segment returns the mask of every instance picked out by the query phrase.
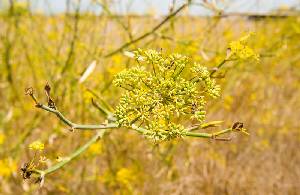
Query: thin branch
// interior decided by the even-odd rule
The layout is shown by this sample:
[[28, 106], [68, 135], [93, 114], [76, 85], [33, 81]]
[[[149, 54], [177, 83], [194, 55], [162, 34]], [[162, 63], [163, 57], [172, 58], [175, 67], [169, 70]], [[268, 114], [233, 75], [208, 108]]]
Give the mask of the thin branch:
[[54, 114], [64, 123], [73, 129], [80, 129], [84, 130], [88, 129], [92, 130], [99, 129], [105, 129], [116, 128], [119, 126], [115, 123], [103, 124], [96, 125], [90, 124], [86, 125], [78, 124], [72, 122], [65, 117], [62, 113], [55, 109], [53, 109], [49, 107], [42, 104], [37, 104], [36, 107], [45, 110]]
[[73, 32], [72, 39], [70, 45], [70, 49], [65, 63], [61, 71], [61, 77], [63, 76], [65, 72], [69, 69], [73, 62], [72, 62], [74, 54], [76, 44], [78, 37], [79, 26], [80, 14], [80, 1], [79, 1], [75, 12], [73, 28]]
[[64, 123], [70, 127], [71, 127], [72, 130], [77, 129], [87, 130], [87, 129], [91, 130], [100, 129], [106, 129], [117, 128], [118, 126], [117, 124], [112, 122], [113, 123], [95, 125], [91, 124], [86, 125], [78, 124], [72, 122], [63, 115], [60, 111], [55, 108], [51, 108], [38, 102], [37, 98], [35, 96], [32, 88], [28, 88], [27, 90], [26, 88], [26, 94], [30, 96], [32, 98], [36, 105], [36, 107], [47, 111], [54, 114]]
[[[184, 133], [184, 136], [193, 137], [205, 138], [209, 138], [218, 140], [217, 137], [224, 134], [228, 133], [234, 130], [233, 128], [230, 128], [226, 129], [219, 131], [215, 133], [204, 133], [190, 132], [188, 131]], [[144, 134], [148, 132], [150, 130], [144, 129], [146, 128], [135, 126], [137, 125], [132, 125], [132, 129], [142, 134]]]
[[11, 33], [12, 35], [15, 29], [16, 33], [17, 37], [18, 37], [19, 21], [19, 17], [15, 17], [15, 3], [13, 0], [9, 0], [9, 7], [7, 15], [7, 21], [8, 23], [5, 31], [4, 32], [4, 36], [1, 35], [0, 39], [3, 39], [4, 43], [2, 43], [4, 46], [4, 50], [2, 58], [3, 58], [3, 64], [5, 65], [7, 73], [6, 77], [8, 82], [11, 86], [12, 91], [16, 99], [19, 99], [18, 90], [17, 90], [13, 72], [13, 66], [12, 62], [13, 56], [13, 48], [15, 44], [16, 39], [11, 39]]
[[231, 128], [227, 128], [229, 129], [225, 129], [214, 133], [200, 133], [190, 132], [186, 132], [185, 136], [186, 134], [186, 136], [197, 137], [209, 138], [216, 139], [217, 137], [218, 136], [228, 133], [234, 130]]
[[214, 77], [213, 76], [225, 63], [229, 60], [226, 58], [222, 60], [217, 66], [217, 67], [212, 70], [210, 74], [210, 77]]
[[115, 50], [105, 55], [104, 58], [107, 58], [112, 56], [120, 52], [124, 49], [135, 43], [136, 43], [149, 36], [153, 34], [159, 29], [166, 23], [171, 19], [174, 17], [186, 7], [192, 3], [189, 1], [186, 3], [185, 3], [177, 9], [177, 10], [170, 14], [166, 17], [151, 30], [136, 38], [124, 44]]
[[129, 28], [129, 26], [126, 26], [121, 20], [119, 16], [114, 15], [106, 4], [107, 3], [103, 3], [100, 1], [96, 1], [96, 5], [97, 3], [103, 10], [104, 11], [108, 14], [109, 18], [110, 16], [111, 18], [116, 20], [116, 21], [125, 31], [127, 33], [130, 40], [131, 41], [133, 37], [132, 38], [132, 33]]
[[212, 121], [210, 122], [209, 122], [201, 124], [197, 124], [192, 126], [188, 128], [187, 127], [187, 131], [194, 131], [200, 129], [204, 129], [214, 127], [216, 127], [221, 126], [219, 125], [225, 121]]
[[102, 115], [103, 114], [104, 116], [108, 116], [113, 114], [112, 113], [108, 111], [105, 107], [100, 104], [98, 104], [92, 97], [91, 99], [92, 105], [100, 111]]
[[73, 160], [88, 149], [89, 147], [103, 137], [106, 131], [107, 130], [100, 130], [87, 142], [82, 146], [80, 147], [72, 153], [67, 157], [63, 157], [65, 158], [60, 162], [52, 166], [45, 170], [35, 170], [36, 173], [40, 174], [42, 178], [46, 175], [51, 173], [61, 168], [65, 165], [69, 163], [69, 162]]
[[87, 88], [87, 91], [91, 93], [92, 95], [96, 97], [105, 108], [107, 110], [108, 110], [111, 114], [114, 110], [107, 101], [104, 100], [101, 96], [102, 95], [100, 95], [96, 92], [91, 89]]

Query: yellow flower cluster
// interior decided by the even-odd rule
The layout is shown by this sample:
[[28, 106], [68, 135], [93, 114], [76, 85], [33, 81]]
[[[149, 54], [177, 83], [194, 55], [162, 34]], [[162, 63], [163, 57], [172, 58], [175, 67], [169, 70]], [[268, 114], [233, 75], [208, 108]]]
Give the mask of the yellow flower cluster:
[[102, 146], [101, 142], [97, 142], [97, 143], [92, 144], [89, 148], [87, 152], [87, 156], [93, 156], [100, 155], [103, 151], [103, 144]]
[[99, 177], [100, 181], [104, 183], [107, 186], [111, 188], [116, 189], [115, 194], [133, 194], [134, 190], [134, 186], [135, 186], [140, 183], [141, 179], [142, 180], [141, 176], [137, 170], [136, 167], [121, 167], [117, 169], [116, 168], [116, 172], [113, 172], [109, 169], [104, 172], [102, 176]]
[[220, 86], [216, 84], [215, 80], [210, 77], [210, 73], [208, 69], [200, 64], [194, 63], [186, 56], [176, 54], [164, 55], [163, 53], [153, 50], [142, 50], [140, 49], [134, 52], [132, 56], [137, 60], [138, 66], [125, 70], [116, 75], [113, 82], [115, 86], [125, 89], [115, 113], [118, 122], [121, 126], [132, 127], [133, 124], [143, 125], [148, 131], [144, 133], [146, 137], [156, 142], [173, 139], [185, 136], [186, 128], [177, 122], [184, 117], [186, 119], [195, 119], [202, 123], [205, 118], [205, 109], [206, 101], [212, 98], [217, 98], [220, 94]]
[[0, 133], [0, 145], [2, 145], [4, 143], [5, 139], [5, 135], [2, 133]]
[[126, 168], [122, 168], [119, 170], [118, 171], [116, 175], [117, 182], [126, 186], [135, 181], [136, 179], [134, 172], [130, 169]]
[[1, 160], [0, 161], [0, 176], [7, 177], [8, 177], [13, 173], [16, 171], [17, 167], [16, 163], [10, 159], [6, 159], [8, 158]]
[[44, 144], [40, 141], [36, 141], [32, 142], [29, 146], [29, 149], [33, 150], [37, 150], [36, 151], [38, 150], [40, 151], [44, 150]]
[[234, 41], [229, 44], [230, 52], [230, 56], [232, 57], [236, 57], [242, 60], [250, 59], [251, 58], [256, 60], [259, 61], [259, 55], [254, 52], [253, 49], [248, 46], [247, 43], [248, 39], [255, 33], [250, 33], [242, 37], [237, 41]]

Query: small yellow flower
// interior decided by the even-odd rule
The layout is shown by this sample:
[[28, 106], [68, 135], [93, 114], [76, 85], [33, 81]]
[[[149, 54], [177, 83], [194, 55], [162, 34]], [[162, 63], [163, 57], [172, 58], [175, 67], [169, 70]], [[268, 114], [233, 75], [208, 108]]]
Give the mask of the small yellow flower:
[[8, 158], [0, 160], [0, 176], [7, 177], [8, 177], [13, 173], [16, 171], [17, 167], [16, 163], [11, 159], [6, 159]]
[[86, 90], [83, 92], [83, 97], [84, 101], [86, 104], [90, 103], [92, 98], [94, 97], [93, 94]]
[[2, 145], [4, 143], [5, 139], [5, 135], [2, 133], [0, 133], [0, 145]]
[[135, 175], [133, 171], [127, 168], [120, 168], [122, 169], [118, 170], [116, 177], [116, 179], [119, 183], [124, 185], [128, 185], [136, 180]]
[[101, 143], [99, 142], [97, 143], [92, 144], [88, 150], [87, 155], [90, 156], [100, 155], [103, 151], [103, 147]]
[[242, 60], [244, 60], [252, 58], [258, 61], [259, 61], [259, 55], [254, 52], [253, 49], [248, 46], [247, 43], [248, 39], [255, 33], [250, 33], [242, 37], [237, 41], [234, 41], [229, 44], [229, 47], [231, 51], [231, 55], [237, 57]]
[[40, 151], [44, 150], [44, 144], [40, 141], [36, 141], [32, 142], [29, 146], [29, 149], [34, 150], [40, 150]]

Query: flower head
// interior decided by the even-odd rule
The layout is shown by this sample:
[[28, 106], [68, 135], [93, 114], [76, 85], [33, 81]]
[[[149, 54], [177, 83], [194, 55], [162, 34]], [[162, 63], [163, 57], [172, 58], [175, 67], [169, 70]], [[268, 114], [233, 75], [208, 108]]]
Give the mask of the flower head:
[[242, 37], [237, 41], [234, 41], [229, 44], [230, 51], [232, 56], [236, 57], [242, 60], [244, 60], [252, 58], [258, 61], [259, 59], [259, 55], [254, 52], [252, 48], [251, 48], [247, 45], [248, 39], [255, 33], [250, 33]]
[[41, 151], [44, 150], [44, 144], [40, 141], [35, 141], [33, 142], [29, 145], [29, 149], [33, 150], [37, 150]]
[[134, 175], [136, 175], [133, 170], [126, 168], [121, 168], [116, 174], [116, 178], [117, 182], [123, 185], [127, 185], [126, 186], [130, 185], [130, 183], [134, 182], [136, 180], [136, 176]]
[[5, 159], [1, 159], [0, 162], [0, 176], [7, 177], [8, 177], [13, 173], [16, 171], [17, 167], [16, 162], [15, 163], [12, 159], [6, 158]]
[[135, 57], [139, 65], [130, 69], [125, 70], [116, 75], [113, 84], [126, 90], [121, 98], [115, 114], [120, 125], [129, 127], [133, 124], [137, 123], [146, 127], [148, 130], [144, 135], [154, 141], [169, 140], [178, 137], [184, 136], [185, 132], [185, 128], [181, 125], [177, 123], [185, 117], [203, 122], [205, 118], [205, 112], [204, 107], [208, 98], [215, 98], [219, 96], [220, 88], [213, 79], [211, 79], [210, 74], [206, 67], [196, 63], [192, 63], [188, 57], [178, 54], [164, 55], [160, 52], [153, 50], [148, 50], [144, 51], [140, 49], [134, 52]]

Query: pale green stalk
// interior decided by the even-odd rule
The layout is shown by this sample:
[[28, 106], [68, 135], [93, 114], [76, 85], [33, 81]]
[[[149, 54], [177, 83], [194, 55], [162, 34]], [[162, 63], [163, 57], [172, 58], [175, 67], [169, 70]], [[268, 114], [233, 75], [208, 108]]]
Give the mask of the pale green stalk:
[[37, 107], [52, 113], [56, 115], [59, 119], [67, 125], [71, 127], [73, 129], [89, 130], [102, 129], [116, 128], [119, 126], [115, 123], [102, 124], [96, 125], [89, 124], [87, 125], [77, 124], [72, 122], [65, 117], [62, 113], [55, 109], [49, 107], [42, 104], [37, 104], [36, 107]]
[[65, 165], [67, 164], [74, 159], [87, 150], [90, 146], [96, 142], [101, 138], [102, 138], [105, 133], [108, 130], [100, 130], [87, 142], [82, 146], [80, 147], [67, 157], [64, 157], [62, 161], [52, 166], [45, 170], [35, 170], [35, 172], [40, 174], [41, 176], [42, 177], [55, 171], [61, 168]]

